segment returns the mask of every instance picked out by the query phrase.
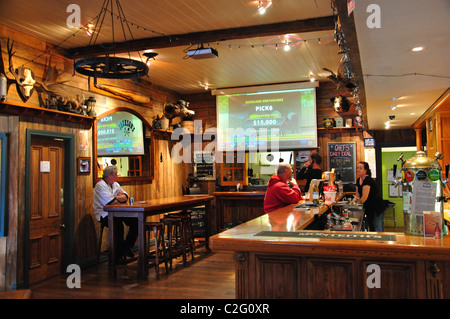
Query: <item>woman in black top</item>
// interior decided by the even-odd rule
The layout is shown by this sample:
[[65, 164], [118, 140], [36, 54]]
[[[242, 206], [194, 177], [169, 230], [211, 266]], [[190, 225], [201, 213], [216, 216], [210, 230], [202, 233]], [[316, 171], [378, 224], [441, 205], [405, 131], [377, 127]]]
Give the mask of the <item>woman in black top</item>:
[[359, 162], [357, 166], [357, 174], [358, 178], [356, 181], [356, 196], [352, 201], [363, 204], [364, 209], [368, 225], [370, 231], [383, 232], [383, 224], [385, 208], [384, 202], [378, 190], [378, 188], [375, 182], [371, 176], [371, 171], [367, 162]]
[[297, 175], [297, 179], [299, 180], [306, 179], [305, 189], [304, 192], [308, 192], [309, 190], [309, 186], [312, 179], [321, 179], [322, 177], [322, 170], [320, 165], [321, 165], [322, 160], [321, 156], [317, 153], [312, 153], [310, 156], [310, 161], [306, 162], [304, 166]]

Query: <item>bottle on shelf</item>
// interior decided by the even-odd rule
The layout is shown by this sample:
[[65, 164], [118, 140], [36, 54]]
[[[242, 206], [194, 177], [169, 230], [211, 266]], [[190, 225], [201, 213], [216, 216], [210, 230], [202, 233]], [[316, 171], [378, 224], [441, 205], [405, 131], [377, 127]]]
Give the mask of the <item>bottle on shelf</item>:
[[341, 226], [341, 229], [348, 230], [352, 230], [352, 228], [353, 228], [351, 223], [349, 219], [348, 212], [347, 212], [344, 214], [345, 218], [344, 222]]
[[435, 239], [440, 239], [441, 237], [441, 231], [439, 227], [439, 223], [436, 223], [435, 232]]
[[313, 203], [315, 204], [319, 204], [319, 189], [317, 184], [317, 180], [314, 180], [313, 197]]
[[335, 225], [332, 221], [332, 216], [330, 212], [327, 216], [326, 230], [327, 228], [328, 230], [333, 228]]

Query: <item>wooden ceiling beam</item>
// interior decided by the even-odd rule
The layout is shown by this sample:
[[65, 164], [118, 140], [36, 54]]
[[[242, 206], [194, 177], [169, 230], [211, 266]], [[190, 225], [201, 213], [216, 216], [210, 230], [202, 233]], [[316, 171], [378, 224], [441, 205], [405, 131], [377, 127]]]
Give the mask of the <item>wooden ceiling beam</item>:
[[[119, 43], [115, 43], [115, 53], [120, 53], [151, 49], [156, 49], [203, 43], [218, 42], [229, 40], [280, 35], [281, 34], [314, 32], [321, 31], [334, 30], [334, 21], [332, 16], [323, 17], [262, 25], [234, 28], [207, 31], [184, 34], [137, 39]], [[94, 45], [67, 49], [64, 54], [69, 58], [73, 59], [87, 56], [100, 55], [105, 53], [105, 44], [98, 44]]]

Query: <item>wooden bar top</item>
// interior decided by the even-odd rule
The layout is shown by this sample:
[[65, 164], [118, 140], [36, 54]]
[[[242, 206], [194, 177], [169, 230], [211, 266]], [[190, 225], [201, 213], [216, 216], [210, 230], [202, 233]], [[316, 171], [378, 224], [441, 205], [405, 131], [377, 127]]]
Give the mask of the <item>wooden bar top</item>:
[[[320, 235], [335, 234], [370, 234], [391, 235], [396, 240], [378, 240], [350, 239], [344, 235], [340, 238], [313, 237], [295, 236], [285, 236], [287, 232], [314, 232], [303, 229], [314, 219], [314, 213], [310, 211], [294, 211], [295, 203], [259, 217], [220, 233], [210, 238], [210, 249], [215, 250], [248, 251], [256, 252], [298, 254], [345, 255], [401, 259], [450, 260], [450, 237], [446, 236], [442, 239], [431, 239], [418, 236], [410, 236], [400, 232], [390, 233], [345, 232], [323, 231], [317, 231]], [[259, 233], [268, 231], [273, 232], [280, 232], [278, 236], [254, 236]], [[319, 214], [327, 210], [324, 206], [319, 209]]]
[[163, 211], [178, 207], [182, 203], [188, 206], [191, 206], [196, 204], [203, 205], [206, 201], [210, 201], [215, 197], [208, 195], [185, 195], [181, 196], [177, 196], [164, 198], [153, 199], [142, 201], [136, 201], [135, 199], [134, 205], [124, 204], [120, 204], [108, 205], [104, 207], [104, 210], [109, 211], [121, 211], [134, 212], [143, 211], [147, 212], [154, 211]]
[[241, 198], [250, 197], [248, 198], [259, 197], [264, 198], [265, 194], [265, 191], [228, 191], [224, 192], [215, 192], [212, 194], [216, 197], [227, 198], [227, 197], [232, 198]]

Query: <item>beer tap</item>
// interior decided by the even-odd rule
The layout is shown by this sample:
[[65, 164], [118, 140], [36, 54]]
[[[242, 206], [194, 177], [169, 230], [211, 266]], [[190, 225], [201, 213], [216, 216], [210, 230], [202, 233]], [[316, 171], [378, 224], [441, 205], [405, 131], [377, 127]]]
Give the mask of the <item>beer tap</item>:
[[[399, 179], [396, 179], [397, 165], [398, 164], [394, 164], [393, 167], [393, 179], [392, 181], [394, 184], [396, 188], [400, 183], [401, 185], [402, 180], [400, 176]], [[401, 159], [403, 155], [403, 153], [400, 158], [398, 159]]]
[[[396, 188], [399, 184], [403, 183], [402, 182], [402, 178], [400, 175], [396, 181], [397, 164], [394, 164], [393, 167], [393, 182]], [[397, 160], [397, 161], [401, 161], [402, 167], [406, 161], [406, 160], [403, 159], [404, 153], [402, 153]]]
[[401, 161], [402, 166], [403, 168], [403, 166], [406, 161], [406, 160], [403, 159], [404, 154], [402, 153], [397, 160], [397, 161]]
[[[445, 188], [447, 187], [446, 185], [448, 182], [449, 165], [450, 164], [446, 164], [445, 167], [445, 177], [446, 179], [442, 181], [443, 184]], [[436, 152], [434, 155], [436, 159], [437, 160], [441, 160], [445, 157], [440, 152]]]
[[449, 181], [448, 175], [449, 171], [449, 164], [446, 164], [445, 167], [445, 180], [443, 180], [443, 184], [445, 188], [447, 188], [447, 184]]
[[[444, 188], [447, 188], [447, 184], [449, 181], [448, 177], [449, 169], [449, 164], [446, 164], [445, 167], [445, 180], [442, 181]], [[434, 156], [435, 156], [436, 160], [442, 160], [444, 156], [443, 155], [442, 153], [436, 152]], [[443, 196], [442, 196], [438, 199], [441, 201], [447, 202], [449, 199], [449, 197]]]

